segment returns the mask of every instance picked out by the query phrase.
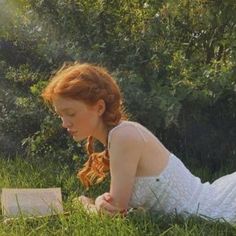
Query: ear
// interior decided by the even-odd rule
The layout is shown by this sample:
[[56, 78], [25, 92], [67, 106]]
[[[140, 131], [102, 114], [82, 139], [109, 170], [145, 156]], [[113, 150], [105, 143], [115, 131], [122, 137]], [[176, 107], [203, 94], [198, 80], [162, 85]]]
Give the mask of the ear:
[[96, 104], [96, 110], [98, 115], [101, 116], [102, 116], [102, 115], [104, 112], [106, 108], [106, 107], [105, 103], [103, 99], [99, 99]]

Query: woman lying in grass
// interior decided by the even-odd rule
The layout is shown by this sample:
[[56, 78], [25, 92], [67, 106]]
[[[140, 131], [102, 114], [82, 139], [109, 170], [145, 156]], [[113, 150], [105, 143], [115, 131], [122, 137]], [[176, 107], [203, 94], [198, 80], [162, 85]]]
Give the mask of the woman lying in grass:
[[[72, 135], [74, 140], [79, 141], [87, 139], [88, 160], [79, 172], [78, 176], [84, 185], [88, 188], [94, 183], [100, 183], [110, 171], [111, 180], [109, 192], [97, 197], [95, 201], [84, 196], [80, 196], [80, 201], [87, 207], [101, 211], [107, 211], [110, 215], [125, 214], [129, 208], [141, 207], [148, 210], [183, 214], [187, 216], [193, 214], [213, 218], [221, 218], [233, 222], [236, 218], [236, 173], [222, 177], [211, 184], [209, 182], [203, 183], [188, 170], [183, 163], [160, 142], [152, 133], [139, 123], [128, 121], [123, 109], [122, 100], [119, 88], [115, 81], [105, 69], [88, 64], [75, 64], [58, 71], [44, 90], [42, 95], [45, 101], [50, 103], [61, 118], [63, 127]], [[101, 142], [104, 146], [104, 151], [99, 153], [95, 152], [93, 145], [95, 139]]]

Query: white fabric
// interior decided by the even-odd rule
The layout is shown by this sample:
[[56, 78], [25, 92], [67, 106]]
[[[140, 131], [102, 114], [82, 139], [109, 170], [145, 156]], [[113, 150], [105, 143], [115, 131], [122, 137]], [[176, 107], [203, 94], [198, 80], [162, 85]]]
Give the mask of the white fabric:
[[[218, 179], [211, 184], [208, 182], [202, 183], [200, 179], [192, 174], [185, 166], [180, 159], [177, 158], [174, 154], [170, 154], [168, 164], [162, 173], [158, 176], [136, 177], [131, 198], [129, 204], [130, 207], [143, 207], [146, 209], [153, 211], [159, 211], [167, 213], [178, 213], [187, 216], [191, 214], [195, 214], [206, 218], [226, 220], [232, 222], [236, 222], [236, 172], [222, 177]], [[115, 129], [129, 125], [134, 127], [134, 129], [138, 129], [139, 133], [142, 135], [145, 145], [149, 145], [148, 140], [154, 138], [159, 142], [151, 132], [141, 125], [135, 122], [128, 121], [124, 121], [114, 128], [109, 134], [109, 143], [111, 140], [111, 134]]]

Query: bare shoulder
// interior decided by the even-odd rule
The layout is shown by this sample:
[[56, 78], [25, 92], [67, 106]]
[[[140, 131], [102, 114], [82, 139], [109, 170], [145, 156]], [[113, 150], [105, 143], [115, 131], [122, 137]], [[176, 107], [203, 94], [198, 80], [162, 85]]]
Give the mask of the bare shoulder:
[[123, 124], [116, 127], [115, 127], [110, 136], [109, 143], [109, 147], [111, 148], [115, 148], [113, 147], [118, 146], [121, 148], [130, 147], [134, 148], [137, 145], [139, 145], [143, 143], [142, 137], [139, 132], [137, 128], [134, 124], [130, 122], [127, 122]]
[[135, 176], [137, 168], [138, 163], [142, 154], [143, 146], [144, 143], [140, 134], [136, 127], [130, 122], [126, 122], [121, 125], [119, 125], [113, 129], [110, 136], [109, 145], [108, 149], [110, 158], [110, 168], [112, 177], [117, 176], [124, 176], [129, 176], [130, 180]]

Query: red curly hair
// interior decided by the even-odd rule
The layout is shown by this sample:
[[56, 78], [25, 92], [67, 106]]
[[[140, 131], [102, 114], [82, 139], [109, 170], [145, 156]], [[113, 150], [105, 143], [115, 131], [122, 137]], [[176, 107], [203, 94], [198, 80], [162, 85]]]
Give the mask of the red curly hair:
[[[64, 64], [60, 70], [53, 77], [42, 93], [42, 97], [46, 103], [52, 104], [55, 96], [62, 96], [66, 98], [78, 99], [89, 105], [93, 105], [100, 99], [104, 100], [106, 108], [102, 116], [104, 124], [110, 129], [118, 124], [121, 119], [127, 119], [127, 117], [123, 105], [120, 90], [116, 82], [108, 72], [104, 68], [89, 64], [80, 64], [76, 62], [76, 63], [68, 65]], [[94, 137], [90, 136], [87, 139], [86, 149], [88, 155], [88, 159], [84, 166], [77, 174], [78, 177], [84, 185], [88, 188], [93, 184], [103, 181], [109, 171], [109, 154], [107, 148], [103, 151], [99, 153], [94, 151]]]

